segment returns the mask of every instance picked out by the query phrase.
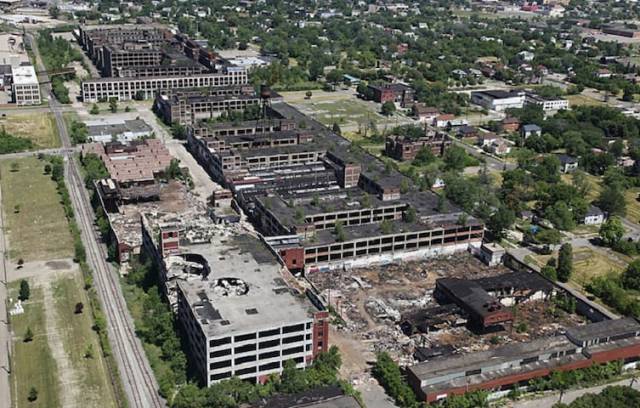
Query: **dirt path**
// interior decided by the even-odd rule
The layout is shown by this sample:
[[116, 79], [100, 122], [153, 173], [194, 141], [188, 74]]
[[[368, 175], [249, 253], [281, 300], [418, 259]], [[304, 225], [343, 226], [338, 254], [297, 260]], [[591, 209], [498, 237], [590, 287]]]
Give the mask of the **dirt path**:
[[80, 393], [81, 388], [74, 385], [80, 382], [79, 374], [73, 366], [68, 354], [65, 351], [61, 333], [62, 327], [58, 326], [61, 319], [57, 312], [53, 295], [53, 286], [55, 281], [60, 278], [69, 275], [71, 271], [43, 274], [37, 281], [37, 285], [43, 288], [43, 295], [46, 330], [50, 349], [58, 370], [59, 380], [60, 401], [63, 407], [78, 407], [83, 406], [82, 397]]

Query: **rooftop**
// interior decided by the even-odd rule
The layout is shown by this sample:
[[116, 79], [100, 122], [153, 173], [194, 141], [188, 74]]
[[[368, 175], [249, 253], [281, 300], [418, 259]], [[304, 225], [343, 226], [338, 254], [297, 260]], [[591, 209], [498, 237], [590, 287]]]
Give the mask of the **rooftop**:
[[565, 336], [552, 336], [538, 339], [528, 342], [509, 344], [495, 349], [479, 352], [443, 356], [409, 367], [409, 371], [422, 381], [453, 375], [463, 372], [488, 367], [494, 367], [514, 361], [539, 356], [542, 352], [551, 354], [555, 351], [562, 351], [575, 348], [573, 344], [567, 340]]
[[605, 337], [611, 337], [623, 335], [631, 333], [640, 334], [640, 323], [634, 318], [629, 317], [613, 320], [606, 320], [582, 326], [571, 328], [567, 330], [567, 336], [573, 340], [582, 343], [594, 339]]
[[508, 98], [517, 97], [522, 95], [521, 92], [515, 91], [493, 90], [487, 90], [485, 91], [475, 91], [471, 93], [474, 94], [483, 94], [495, 99], [503, 99]]
[[108, 135], [118, 135], [129, 132], [138, 133], [146, 132], [147, 133], [152, 133], [152, 128], [144, 121], [139, 119], [127, 120], [115, 119], [117, 120], [102, 119], [104, 120], [93, 120], [85, 122], [90, 137]]
[[22, 66], [14, 67], [12, 69], [13, 83], [17, 85], [29, 85], [38, 84], [38, 81], [34, 67], [31, 65], [20, 65]]
[[179, 287], [191, 306], [207, 336], [213, 337], [254, 331], [280, 324], [285, 325], [304, 322], [311, 318], [309, 307], [301, 297], [305, 296], [294, 292], [288, 287], [281, 274], [282, 267], [263, 242], [245, 234], [239, 234], [228, 237], [214, 236], [211, 243], [188, 246], [183, 248], [183, 253], [199, 254], [206, 263], [210, 272], [206, 277], [199, 276], [178, 282]]

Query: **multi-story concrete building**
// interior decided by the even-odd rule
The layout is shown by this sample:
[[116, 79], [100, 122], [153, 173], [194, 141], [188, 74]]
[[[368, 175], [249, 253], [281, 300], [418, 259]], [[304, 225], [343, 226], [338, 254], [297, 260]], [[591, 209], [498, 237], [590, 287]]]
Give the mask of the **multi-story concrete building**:
[[[398, 258], [412, 259], [468, 249], [469, 245], [481, 245], [484, 225], [479, 221], [470, 217], [464, 225], [457, 223], [462, 211], [447, 203], [447, 211], [437, 210], [439, 200], [434, 193], [418, 191], [401, 175], [316, 122], [311, 121], [289, 105], [278, 103], [271, 106], [268, 120], [235, 124], [199, 124], [188, 127], [188, 147], [213, 177], [234, 192], [237, 200], [282, 258], [289, 269], [299, 271], [322, 267], [335, 267], [383, 262]], [[306, 122], [304, 129], [298, 129], [295, 124]]]
[[541, 107], [543, 111], [547, 112], [552, 111], [565, 110], [569, 108], [569, 103], [567, 99], [563, 98], [559, 98], [545, 97], [529, 92], [525, 93], [525, 105], [533, 105]]
[[574, 370], [612, 361], [627, 363], [637, 362], [640, 357], [640, 324], [634, 318], [624, 318], [617, 320], [608, 320], [568, 329], [565, 334], [541, 338], [523, 343], [514, 343], [491, 350], [471, 353], [449, 354], [437, 357], [408, 368], [408, 381], [420, 398], [428, 402], [433, 402], [446, 398], [451, 395], [458, 395], [477, 390], [493, 390], [498, 391], [511, 389], [516, 385], [525, 385], [528, 381], [549, 375], [553, 372]]
[[110, 78], [103, 78], [87, 80], [82, 82], [82, 97], [85, 102], [97, 102], [115, 98], [119, 100], [148, 99], [155, 97], [158, 90], [174, 88], [215, 87], [238, 85], [245, 85], [248, 81], [247, 73], [243, 68], [227, 67], [220, 72], [201, 74], [189, 76], [177, 76]]
[[[318, 354], [328, 349], [328, 312], [316, 310], [308, 300], [285, 282], [283, 274], [288, 273], [273, 252], [262, 242], [248, 235], [222, 236], [208, 233], [201, 239], [184, 227], [184, 221], [169, 224], [157, 223], [148, 218], [143, 218], [143, 235], [144, 247], [160, 265], [160, 276], [166, 287], [170, 300], [174, 299], [178, 322], [183, 327], [189, 347], [189, 356], [205, 384], [209, 385], [234, 376], [247, 380], [264, 382], [272, 374], [281, 372], [285, 361], [293, 360], [300, 369], [309, 365]], [[213, 222], [199, 219], [198, 229]]]
[[87, 54], [94, 62], [105, 78], [88, 80], [82, 83], [82, 96], [85, 102], [93, 102], [114, 98], [122, 100], [153, 98], [159, 89], [230, 86], [235, 85], [243, 85], [248, 82], [245, 68], [234, 66], [214, 52], [205, 48], [181, 34], [173, 34], [169, 30], [158, 27], [141, 27], [120, 26], [116, 27], [80, 27], [77, 39]]
[[238, 85], [213, 88], [179, 89], [160, 90], [155, 97], [154, 110], [166, 124], [178, 123], [184, 125], [192, 125], [199, 120], [214, 119], [224, 112], [239, 110], [244, 110], [252, 106], [257, 107], [260, 102], [260, 98], [256, 93], [253, 87], [246, 85]]
[[35, 71], [34, 67], [30, 65], [22, 66], [12, 67], [12, 93], [14, 102], [18, 105], [36, 105], [41, 103], [41, 97], [38, 80]]

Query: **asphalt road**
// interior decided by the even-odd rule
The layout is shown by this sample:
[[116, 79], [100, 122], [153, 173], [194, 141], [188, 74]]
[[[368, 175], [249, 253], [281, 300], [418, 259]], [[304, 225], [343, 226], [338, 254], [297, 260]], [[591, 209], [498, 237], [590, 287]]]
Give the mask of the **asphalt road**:
[[[75, 159], [70, 153], [72, 147], [62, 114], [63, 108], [52, 93], [45, 73], [43, 90], [48, 95], [50, 110], [54, 115], [63, 146], [63, 153], [65, 160], [65, 181], [68, 187], [75, 214], [87, 255], [87, 261], [93, 272], [94, 281], [107, 322], [107, 331], [113, 355], [118, 366], [120, 376], [128, 401], [128, 406], [137, 408], [164, 407], [167, 403], [157, 394], [158, 386], [143, 348], [135, 333], [135, 328], [124, 299], [117, 274], [107, 262], [106, 251], [93, 227], [95, 216]], [[38, 71], [45, 71], [33, 35], [27, 34], [37, 60]]]

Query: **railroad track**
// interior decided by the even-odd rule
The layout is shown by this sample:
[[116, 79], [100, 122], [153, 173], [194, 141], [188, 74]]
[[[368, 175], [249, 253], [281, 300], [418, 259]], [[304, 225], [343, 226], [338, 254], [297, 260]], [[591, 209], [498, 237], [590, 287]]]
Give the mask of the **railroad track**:
[[[49, 108], [54, 115], [63, 147], [62, 152], [65, 159], [65, 177], [77, 222], [86, 251], [88, 264], [92, 268], [95, 287], [100, 298], [107, 322], [109, 339], [118, 365], [130, 408], [166, 408], [166, 403], [158, 394], [158, 387], [141, 344], [137, 338], [120, 285], [117, 275], [113, 272], [106, 261], [107, 255], [94, 228], [95, 215], [76, 161], [73, 156], [72, 145], [61, 112], [63, 108], [52, 93], [51, 85], [47, 83], [42, 86], [49, 96]], [[30, 32], [28, 38], [37, 57], [41, 60], [37, 44]], [[45, 70], [41, 62], [37, 61], [38, 69]], [[40, 76], [48, 81], [48, 75], [46, 71]]]
[[131, 406], [144, 408], [149, 407], [164, 407], [165, 405], [158, 395], [153, 376], [149, 371], [142, 356], [144, 352], [138, 342], [130, 320], [126, 304], [121, 294], [118, 280], [105, 261], [107, 255], [103, 247], [98, 244], [98, 237], [96, 231], [92, 228], [94, 216], [92, 208], [74, 159], [69, 157], [67, 163], [67, 171], [68, 183], [72, 190], [70, 195], [73, 201], [79, 226], [84, 236], [89, 264], [93, 267], [96, 286], [103, 301], [103, 307], [113, 323], [112, 338], [114, 347], [118, 348], [122, 363], [121, 377], [127, 384], [130, 390]]

